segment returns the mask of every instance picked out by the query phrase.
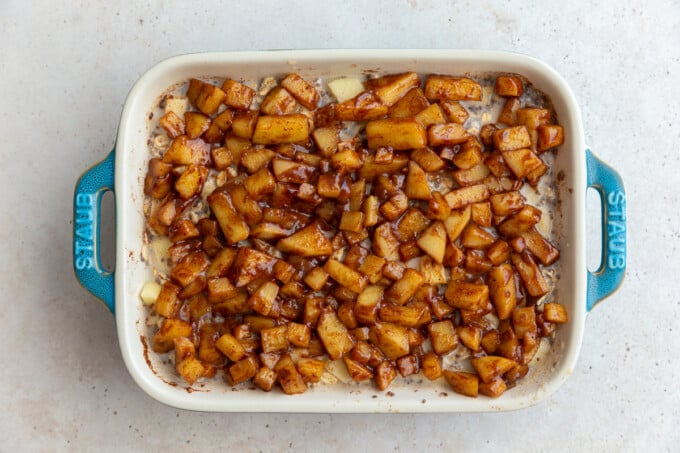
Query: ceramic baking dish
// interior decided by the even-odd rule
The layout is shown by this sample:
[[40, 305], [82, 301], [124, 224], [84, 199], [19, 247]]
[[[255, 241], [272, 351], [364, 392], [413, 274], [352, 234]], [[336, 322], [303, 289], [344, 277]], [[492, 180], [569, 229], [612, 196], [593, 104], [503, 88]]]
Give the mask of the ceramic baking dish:
[[[142, 76], [130, 92], [124, 107], [114, 150], [101, 162], [86, 172], [77, 183], [74, 199], [74, 269], [82, 285], [103, 301], [115, 315], [122, 355], [132, 377], [149, 395], [170, 406], [201, 411], [312, 412], [450, 412], [510, 410], [529, 406], [547, 397], [565, 381], [576, 365], [588, 311], [598, 302], [616, 290], [624, 278], [626, 261], [625, 191], [620, 176], [593, 155], [585, 143], [580, 111], [574, 96], [564, 79], [545, 63], [523, 55], [491, 51], [450, 50], [310, 50], [306, 51], [273, 51], [193, 54], [175, 57], [159, 63]], [[232, 389], [216, 378], [187, 390], [170, 363], [162, 363], [163, 358], [145, 349], [145, 309], [139, 299], [140, 288], [152, 277], [152, 270], [141, 258], [145, 220], [143, 213], [143, 181], [149, 157], [149, 113], [167, 88], [191, 77], [232, 77], [251, 80], [297, 72], [306, 78], [364, 75], [369, 71], [388, 73], [410, 71], [461, 75], [469, 73], [506, 72], [522, 74], [551, 98], [559, 121], [564, 127], [566, 138], [555, 158], [555, 170], [566, 176], [558, 185], [560, 201], [557, 241], [561, 253], [555, 297], [567, 307], [571, 322], [559, 327], [555, 340], [541, 361], [532, 366], [530, 374], [497, 400], [482, 396], [474, 399], [455, 394], [445, 383], [427, 381], [406, 383], [398, 378], [387, 392], [380, 392], [370, 385], [337, 384], [317, 386], [301, 395], [288, 396], [279, 391], [267, 393], [248, 389]], [[595, 188], [602, 197], [602, 266], [595, 272], [588, 272], [586, 264], [586, 189]], [[99, 215], [102, 193], [114, 191], [116, 211], [116, 264], [114, 273], [104, 272], [99, 256]]]

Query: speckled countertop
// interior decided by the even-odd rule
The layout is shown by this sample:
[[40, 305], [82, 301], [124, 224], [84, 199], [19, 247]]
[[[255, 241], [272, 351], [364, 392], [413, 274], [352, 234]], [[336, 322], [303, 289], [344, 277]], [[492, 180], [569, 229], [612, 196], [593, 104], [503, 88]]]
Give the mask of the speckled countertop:
[[[677, 0], [601, 2], [547, 0], [454, 2], [421, 0], [368, 2], [348, 0], [326, 4], [311, 1], [193, 2], [180, 1], [124, 2], [23, 2], [11, 0], [0, 2], [0, 186], [4, 214], [0, 218], [0, 326], [4, 355], [0, 383], [0, 451], [98, 450], [191, 451], [218, 446], [237, 452], [258, 450], [347, 451], [368, 446], [375, 451], [489, 451], [507, 447], [512, 450], [671, 451], [680, 443], [680, 392], [676, 389], [680, 376], [680, 297], [678, 293], [680, 222], [680, 5]], [[71, 246], [72, 190], [77, 177], [112, 148], [123, 101], [132, 84], [149, 67], [167, 56], [194, 51], [285, 48], [336, 48], [479, 48], [517, 51], [543, 59], [558, 70], [572, 86], [582, 108], [587, 144], [622, 174], [628, 192], [629, 264], [625, 286], [588, 316], [582, 352], [574, 373], [556, 394], [536, 407], [505, 414], [379, 415], [212, 414], [181, 411], [157, 403], [141, 391], [131, 379], [120, 356], [113, 316], [75, 282], [72, 271]], [[591, 238], [589, 262], [597, 262], [596, 241]]]

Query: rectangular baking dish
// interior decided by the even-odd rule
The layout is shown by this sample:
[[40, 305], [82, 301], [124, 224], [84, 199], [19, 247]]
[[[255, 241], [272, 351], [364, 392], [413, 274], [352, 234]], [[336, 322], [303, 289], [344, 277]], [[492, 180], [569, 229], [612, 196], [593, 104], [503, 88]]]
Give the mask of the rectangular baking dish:
[[[124, 106], [114, 150], [104, 160], [87, 171], [77, 183], [74, 198], [74, 269], [81, 284], [106, 304], [115, 315], [122, 355], [132, 377], [153, 398], [175, 407], [194, 410], [224, 412], [455, 412], [514, 410], [535, 404], [555, 391], [574, 370], [581, 344], [587, 312], [598, 302], [617, 289], [625, 275], [626, 245], [625, 191], [620, 176], [586, 148], [580, 112], [573, 94], [562, 77], [545, 63], [526, 56], [504, 52], [466, 50], [300, 50], [189, 54], [168, 59], [151, 68], [133, 87]], [[176, 375], [173, 367], [156, 354], [147, 352], [145, 344], [145, 309], [139, 299], [139, 292], [144, 283], [152, 278], [152, 270], [141, 258], [145, 220], [143, 213], [143, 182], [148, 160], [148, 114], [166, 89], [191, 77], [233, 77], [239, 79], [257, 79], [297, 72], [306, 78], [363, 75], [370, 71], [389, 73], [410, 71], [459, 75], [489, 72], [521, 73], [552, 100], [559, 121], [564, 127], [566, 140], [555, 157], [555, 174], [560, 171], [566, 177], [558, 183], [560, 202], [560, 217], [556, 239], [561, 252], [555, 296], [568, 310], [570, 322], [559, 327], [555, 340], [544, 357], [517, 386], [496, 399], [481, 396], [474, 399], [455, 394], [443, 380], [406, 383], [395, 381], [388, 392], [381, 392], [369, 385], [338, 384], [316, 386], [302, 395], [288, 396], [277, 390], [269, 393], [247, 389], [232, 389], [217, 379], [187, 388]], [[598, 190], [602, 203], [602, 259], [597, 272], [588, 272], [586, 264], [586, 191], [589, 186]], [[102, 193], [114, 191], [116, 212], [116, 264], [114, 273], [104, 271], [99, 256], [99, 215]]]

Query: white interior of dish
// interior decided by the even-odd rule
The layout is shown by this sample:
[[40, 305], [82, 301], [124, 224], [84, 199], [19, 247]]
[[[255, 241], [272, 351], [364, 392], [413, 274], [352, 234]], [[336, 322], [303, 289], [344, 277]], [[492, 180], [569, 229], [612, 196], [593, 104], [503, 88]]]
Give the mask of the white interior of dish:
[[[528, 57], [504, 52], [440, 50], [318, 50], [194, 54], [172, 58], [153, 67], [132, 88], [124, 108], [117, 139], [115, 184], [117, 221], [116, 294], [116, 320], [123, 357], [133, 378], [151, 396], [167, 404], [181, 408], [206, 411], [337, 412], [451, 412], [512, 410], [536, 403], [557, 389], [573, 370], [581, 344], [586, 314], [585, 201], [586, 186], [583, 129], [579, 110], [572, 93], [561, 76], [544, 63]], [[561, 252], [555, 299], [566, 305], [571, 321], [560, 327], [552, 348], [518, 385], [496, 400], [481, 396], [475, 399], [457, 395], [443, 382], [406, 383], [398, 378], [387, 392], [380, 392], [370, 385], [341, 384], [316, 386], [302, 395], [288, 396], [277, 390], [269, 393], [247, 389], [232, 389], [217, 379], [196, 386], [189, 392], [175, 374], [173, 367], [162, 363], [160, 357], [149, 350], [147, 366], [141, 336], [144, 332], [145, 312], [138, 295], [143, 284], [152, 277], [152, 270], [140, 257], [145, 219], [143, 215], [143, 181], [148, 159], [147, 114], [166, 88], [192, 77], [233, 77], [239, 79], [255, 79], [295, 72], [309, 78], [364, 74], [369, 69], [384, 73], [410, 71], [459, 75], [492, 71], [520, 73], [551, 98], [559, 121], [565, 128], [565, 142], [555, 159], [556, 171], [562, 170], [566, 178], [559, 185], [562, 216], [556, 238]]]

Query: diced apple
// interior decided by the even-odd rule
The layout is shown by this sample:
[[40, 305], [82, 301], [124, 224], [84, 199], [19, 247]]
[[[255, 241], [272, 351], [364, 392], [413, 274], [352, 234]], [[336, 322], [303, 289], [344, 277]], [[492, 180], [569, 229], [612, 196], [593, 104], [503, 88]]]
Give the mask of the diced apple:
[[280, 115], [292, 113], [296, 110], [297, 103], [289, 91], [282, 86], [277, 86], [267, 93], [260, 106], [260, 112], [266, 115]]
[[525, 287], [531, 296], [536, 297], [540, 297], [548, 293], [550, 288], [545, 280], [541, 271], [528, 253], [526, 252], [521, 254], [511, 253], [511, 260], [515, 268], [516, 268]]
[[514, 97], [507, 99], [504, 105], [499, 114], [497, 122], [511, 126], [514, 126], [516, 123], [516, 113], [521, 107], [521, 102], [519, 98]]
[[493, 234], [473, 223], [469, 223], [461, 235], [461, 244], [465, 247], [472, 249], [486, 249], [489, 247], [495, 242], [496, 238]]
[[318, 256], [326, 256], [331, 254], [333, 250], [331, 242], [323, 232], [318, 222], [314, 222], [299, 230], [290, 236], [282, 239], [277, 244], [277, 248], [283, 252], [307, 257]]
[[442, 363], [441, 359], [438, 355], [433, 352], [427, 352], [422, 356], [421, 361], [421, 369], [424, 376], [430, 380], [434, 380], [439, 379], [443, 375], [442, 368]]
[[418, 148], [420, 149], [415, 149], [410, 153], [410, 158], [419, 165], [427, 172], [433, 172], [441, 170], [445, 167], [445, 162], [433, 151], [429, 148]]
[[234, 262], [230, 270], [230, 278], [236, 287], [243, 287], [256, 279], [267, 275], [271, 273], [277, 259], [267, 254], [248, 247], [241, 247], [238, 252]]
[[458, 343], [458, 338], [453, 323], [449, 320], [444, 320], [442, 321], [434, 322], [428, 325], [428, 330], [433, 349], [435, 353], [440, 355], [445, 354], [455, 349]]
[[444, 196], [447, 202], [452, 209], [458, 209], [464, 207], [468, 204], [483, 201], [489, 198], [490, 194], [489, 189], [483, 184], [477, 184], [452, 190]]
[[517, 97], [522, 95], [523, 91], [523, 84], [520, 78], [512, 76], [500, 76], [496, 78], [494, 89], [495, 93], [500, 96], [509, 97]]
[[518, 179], [526, 177], [530, 178], [534, 172], [540, 172], [533, 175], [533, 177], [539, 176], [544, 173], [547, 168], [544, 169], [545, 165], [540, 157], [539, 157], [528, 148], [524, 148], [506, 151], [500, 151], [506, 164]]
[[423, 168], [413, 161], [409, 161], [409, 170], [406, 181], [406, 186], [405, 190], [406, 196], [412, 199], [427, 200], [431, 199], [431, 191], [428, 183], [427, 176]]
[[371, 92], [363, 91], [354, 97], [344, 101], [335, 105], [335, 119], [342, 121], [359, 121], [370, 120], [384, 117], [388, 111], [388, 107], [384, 104]]
[[395, 191], [386, 202], [382, 204], [380, 208], [380, 212], [386, 219], [391, 221], [396, 219], [400, 216], [407, 210], [408, 206], [408, 198], [404, 192], [400, 191]]
[[471, 218], [471, 208], [469, 204], [464, 209], [452, 210], [449, 216], [444, 221], [444, 226], [450, 241], [454, 243], [468, 224]]
[[259, 388], [264, 391], [269, 392], [273, 387], [276, 381], [276, 373], [273, 369], [266, 367], [261, 367], [256, 374], [253, 379], [253, 383]]
[[427, 131], [416, 119], [397, 119], [391, 118], [371, 121], [366, 124], [366, 137], [369, 148], [374, 149], [390, 146], [395, 150], [404, 150], [422, 148], [427, 145]]
[[554, 263], [559, 257], [559, 250], [556, 248], [534, 228], [523, 232], [519, 234], [524, 240], [529, 251], [544, 265], [548, 266]]
[[525, 125], [530, 130], [536, 130], [541, 125], [551, 123], [551, 115], [550, 110], [537, 108], [522, 108], [517, 111], [517, 124]]
[[210, 117], [201, 113], [197, 112], [185, 112], [184, 118], [185, 132], [189, 139], [194, 139], [200, 137], [203, 133], [209, 129], [211, 122]]
[[317, 170], [312, 166], [297, 162], [276, 157], [271, 160], [273, 173], [277, 181], [286, 182], [290, 182], [300, 184], [310, 182], [312, 174]]
[[382, 277], [382, 270], [385, 264], [385, 259], [375, 255], [369, 254], [364, 260], [359, 269], [362, 273], [368, 277], [370, 283], [373, 284], [377, 283]]
[[388, 388], [390, 384], [397, 376], [397, 372], [396, 367], [392, 361], [384, 360], [378, 364], [375, 370], [375, 376], [374, 380], [378, 389], [382, 391]]
[[472, 365], [477, 372], [481, 380], [486, 383], [489, 383], [496, 378], [501, 376], [516, 366], [518, 366], [516, 362], [507, 358], [498, 356], [482, 356], [484, 357], [472, 358]]
[[494, 147], [500, 151], [507, 151], [531, 147], [531, 139], [527, 127], [523, 125], [499, 129], [494, 133], [493, 138]]
[[447, 382], [456, 393], [471, 397], [478, 397], [479, 380], [478, 376], [472, 373], [464, 372], [460, 371], [444, 370], [443, 374]]
[[424, 126], [422, 127], [428, 128], [433, 125], [439, 125], [447, 123], [447, 119], [440, 105], [435, 103], [436, 104], [432, 104], [420, 112], [414, 118]]
[[190, 165], [175, 182], [175, 189], [182, 199], [186, 200], [198, 194], [202, 189], [208, 174], [208, 170], [206, 167], [199, 165]]
[[424, 277], [417, 271], [413, 269], [407, 268], [401, 278], [393, 283], [385, 292], [385, 299], [389, 302], [399, 305], [405, 304], [416, 292], [425, 281]]
[[509, 318], [516, 305], [516, 287], [514, 273], [510, 264], [505, 263], [492, 268], [488, 275], [488, 280], [490, 297], [496, 309], [496, 313], [501, 321]]
[[375, 322], [379, 304], [382, 300], [383, 294], [385, 288], [382, 286], [371, 285], [366, 287], [358, 296], [354, 307], [354, 313], [357, 321], [363, 324], [371, 324]]
[[537, 130], [538, 134], [536, 149], [538, 152], [542, 152], [558, 146], [564, 143], [564, 132], [562, 126], [558, 125], [540, 125]]
[[269, 315], [279, 291], [279, 286], [275, 283], [271, 281], [267, 281], [260, 286], [251, 296], [248, 301], [249, 306], [256, 312], [266, 316]]
[[245, 354], [245, 350], [239, 341], [229, 333], [225, 333], [215, 342], [215, 346], [226, 356], [231, 360], [235, 362], [241, 360]]
[[482, 101], [482, 89], [480, 84], [469, 78], [460, 78], [436, 75], [432, 75], [427, 78], [425, 86], [425, 94], [428, 99], [445, 100], [459, 101], [457, 100]]
[[447, 123], [445, 124], [437, 124], [433, 125], [428, 128], [428, 142], [431, 146], [452, 145], [457, 145], [466, 142], [470, 137], [470, 135], [462, 125], [457, 123]]
[[390, 78], [389, 83], [375, 88], [374, 91], [375, 95], [381, 100], [383, 104], [389, 107], [396, 103], [400, 99], [411, 89], [420, 85], [420, 81], [417, 73], [413, 72], [403, 73]]
[[184, 122], [174, 111], [169, 111], [160, 118], [159, 122], [169, 137], [173, 139], [183, 134], [184, 134], [184, 129], [185, 127]]
[[456, 328], [456, 332], [461, 342], [468, 348], [473, 351], [478, 351], [481, 345], [482, 334], [483, 332], [481, 328], [474, 326], [459, 326]]
[[252, 138], [253, 143], [266, 145], [268, 144], [291, 143], [301, 142], [308, 139], [310, 131], [308, 118], [302, 114], [288, 114], [278, 116], [262, 115], [258, 118]]
[[316, 383], [320, 381], [323, 374], [325, 363], [323, 360], [308, 358], [302, 358], [298, 359], [296, 366], [304, 382]]
[[367, 367], [356, 361], [350, 358], [345, 356], [343, 359], [350, 377], [356, 382], [364, 381], [373, 378], [373, 373]]
[[332, 155], [337, 149], [339, 141], [339, 128], [332, 126], [328, 126], [326, 127], [316, 127], [312, 133], [312, 136], [321, 155], [327, 157]]
[[206, 370], [203, 363], [192, 355], [179, 362], [176, 366], [177, 371], [189, 385], [193, 385], [196, 380], [203, 376]]
[[541, 210], [530, 205], [525, 205], [521, 210], [509, 217], [496, 227], [499, 233], [507, 237], [512, 237], [519, 236], [523, 233], [530, 230], [535, 225], [539, 222], [542, 214]]
[[285, 324], [269, 328], [265, 328], [260, 331], [260, 335], [262, 344], [263, 353], [278, 352], [286, 350], [289, 344], [287, 336], [287, 326]]
[[543, 316], [545, 319], [547, 321], [555, 323], [565, 323], [568, 321], [568, 317], [566, 308], [562, 304], [556, 303], [545, 303], [543, 306]]
[[278, 381], [285, 394], [296, 394], [303, 393], [307, 390], [307, 386], [302, 378], [295, 365], [295, 364], [290, 355], [286, 354], [279, 361], [276, 365], [274, 371], [276, 371]]
[[398, 258], [399, 241], [395, 236], [391, 226], [389, 223], [385, 222], [377, 227], [374, 232], [373, 241], [373, 252], [378, 256], [386, 259], [387, 260], [394, 260]]
[[369, 155], [365, 158], [363, 166], [358, 171], [359, 178], [370, 180], [374, 179], [377, 176], [383, 174], [391, 174], [397, 172], [408, 165], [409, 159], [407, 156], [400, 154], [395, 154], [391, 162], [389, 163], [382, 164], [375, 162], [375, 156]]
[[361, 293], [366, 287], [369, 279], [364, 275], [347, 266], [339, 261], [333, 259], [329, 259], [324, 266], [324, 269], [329, 275], [332, 278], [341, 285], [356, 293]]
[[242, 110], [247, 110], [250, 106], [255, 95], [255, 90], [243, 84], [231, 79], [226, 79], [222, 86], [222, 89], [226, 95], [224, 101], [226, 105]]
[[453, 123], [463, 124], [468, 120], [469, 114], [465, 107], [461, 105], [458, 101], [441, 101], [440, 104], [449, 121]]
[[489, 287], [484, 284], [479, 284], [455, 281], [451, 281], [446, 289], [445, 296], [446, 301], [452, 306], [456, 308], [470, 310], [474, 311], [479, 310], [485, 307], [489, 298]]
[[204, 165], [208, 164], [210, 159], [210, 145], [200, 138], [190, 139], [185, 135], [180, 135], [171, 142], [170, 146], [163, 156], [163, 162], [179, 165], [192, 165], [190, 164]]
[[302, 105], [311, 110], [316, 108], [319, 102], [320, 97], [316, 89], [308, 82], [299, 75], [294, 73], [290, 73], [281, 82], [281, 86], [287, 89]]
[[436, 221], [429, 226], [421, 235], [417, 241], [418, 246], [438, 263], [441, 264], [443, 261], [445, 252], [447, 233], [443, 223], [440, 221]]
[[226, 93], [219, 88], [208, 83], [204, 83], [201, 88], [195, 103], [196, 107], [202, 112], [207, 115], [212, 115], [217, 112], [219, 107], [226, 98]]
[[406, 93], [401, 99], [391, 106], [388, 113], [390, 118], [413, 118], [421, 111], [428, 107], [429, 103], [421, 88], [415, 87]]
[[215, 192], [208, 197], [208, 203], [218, 222], [228, 244], [234, 244], [247, 238], [250, 230], [243, 218], [237, 213], [228, 194], [223, 191]]
[[372, 343], [380, 349], [386, 358], [393, 360], [408, 354], [410, 350], [408, 340], [408, 329], [402, 326], [390, 323], [382, 322], [376, 322], [370, 329], [370, 338]]
[[320, 315], [317, 326], [317, 333], [323, 344], [331, 360], [335, 360], [340, 358], [352, 349], [353, 343], [346, 326], [342, 323], [333, 310], [324, 310]]
[[292, 345], [305, 348], [309, 346], [311, 339], [311, 330], [309, 326], [305, 324], [301, 324], [293, 322], [289, 322], [287, 325], [287, 339]]
[[379, 316], [381, 321], [388, 322], [408, 327], [417, 327], [425, 309], [426, 305], [403, 305], [383, 304], [379, 310]]

